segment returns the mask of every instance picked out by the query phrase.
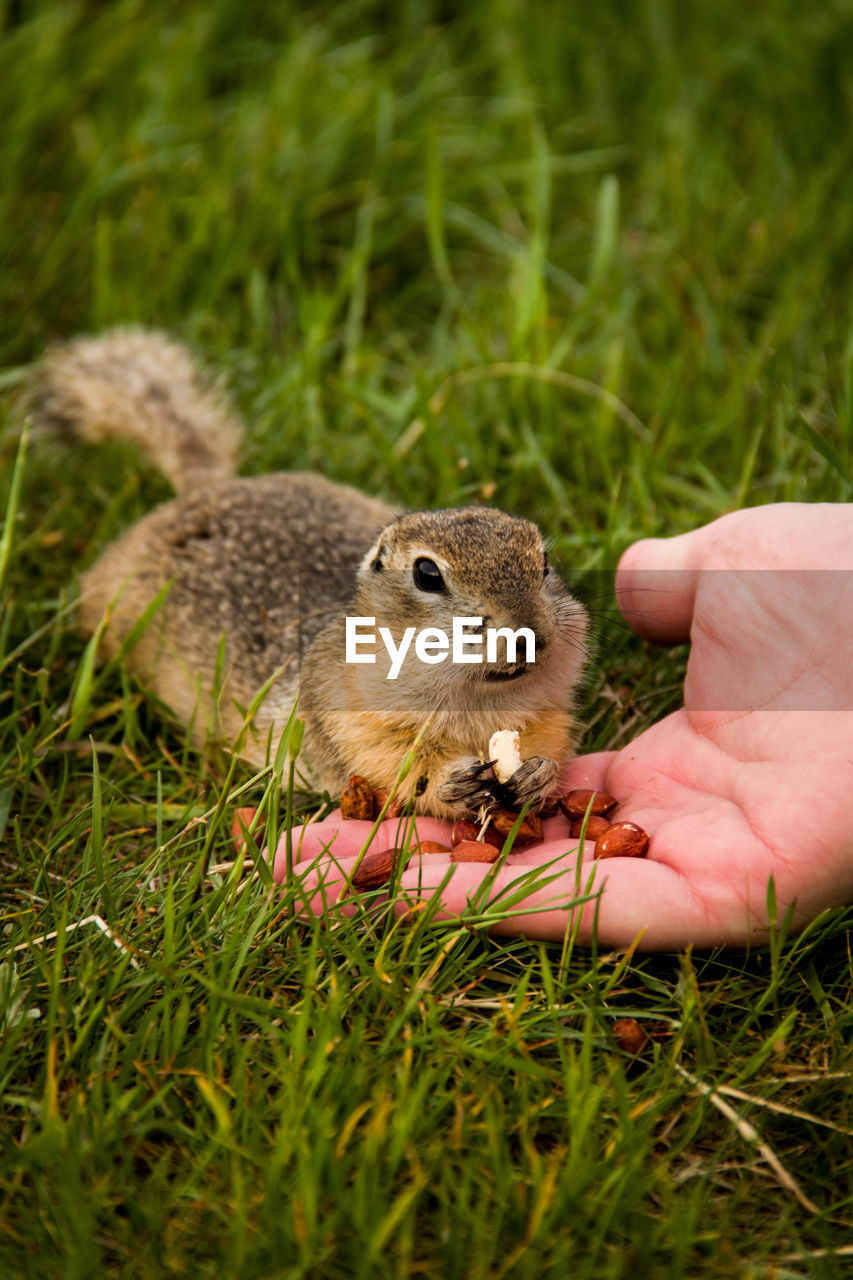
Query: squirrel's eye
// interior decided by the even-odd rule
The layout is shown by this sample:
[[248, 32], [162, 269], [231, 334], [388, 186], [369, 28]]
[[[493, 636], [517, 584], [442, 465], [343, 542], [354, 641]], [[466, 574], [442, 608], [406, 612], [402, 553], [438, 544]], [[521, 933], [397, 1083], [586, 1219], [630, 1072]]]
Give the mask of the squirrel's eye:
[[431, 559], [424, 557], [419, 557], [414, 561], [413, 572], [413, 580], [416, 587], [421, 591], [433, 593], [440, 593], [446, 590], [443, 577], [437, 565]]
[[547, 554], [544, 554], [543, 559], [543, 579], [547, 577], [550, 571], [551, 566], [548, 558]]

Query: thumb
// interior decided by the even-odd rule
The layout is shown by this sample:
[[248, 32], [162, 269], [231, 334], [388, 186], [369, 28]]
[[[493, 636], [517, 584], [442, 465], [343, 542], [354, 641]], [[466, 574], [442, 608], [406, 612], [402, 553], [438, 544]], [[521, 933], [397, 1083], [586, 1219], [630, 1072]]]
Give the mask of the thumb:
[[662, 645], [675, 644], [689, 639], [698, 577], [706, 546], [705, 528], [669, 538], [645, 539], [630, 546], [621, 557], [615, 576], [615, 592], [618, 605], [626, 621], [642, 637]]
[[[778, 567], [780, 560], [788, 563], [791, 553], [784, 536], [792, 524], [797, 530], [806, 527], [798, 542], [810, 546], [827, 523], [818, 506], [810, 507], [803, 504], [783, 504], [759, 508], [747, 508], [721, 516], [696, 530], [668, 538], [644, 539], [630, 546], [622, 556], [616, 571], [615, 586], [616, 600], [627, 622], [640, 636], [662, 645], [688, 641], [701, 571], [708, 569]], [[836, 507], [831, 514], [833, 530], [850, 541], [847, 526], [839, 522]]]

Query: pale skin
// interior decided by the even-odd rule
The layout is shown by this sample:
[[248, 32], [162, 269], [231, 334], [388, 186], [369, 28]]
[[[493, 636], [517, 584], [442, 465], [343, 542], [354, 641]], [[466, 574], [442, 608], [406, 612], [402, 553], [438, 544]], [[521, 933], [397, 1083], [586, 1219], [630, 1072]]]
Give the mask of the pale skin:
[[[563, 770], [561, 788], [600, 789], [620, 798], [618, 819], [638, 823], [652, 837], [647, 858], [594, 860], [590, 842], [579, 852], [561, 816], [544, 821], [545, 842], [510, 855], [489, 889], [491, 897], [538, 866], [558, 877], [515, 904], [513, 917], [492, 925], [492, 933], [560, 942], [571, 926], [580, 944], [590, 942], [597, 910], [597, 937], [602, 946], [649, 949], [762, 945], [769, 938], [768, 881], [774, 881], [778, 920], [793, 903], [793, 928], [802, 928], [824, 909], [853, 902], [853, 505], [783, 504], [734, 512], [686, 535], [638, 542], [622, 556], [615, 579], [616, 598], [628, 623], [642, 636], [662, 645], [690, 641], [683, 707], [647, 729], [622, 750], [579, 756]], [[346, 881], [371, 825], [333, 817], [293, 834], [302, 864], [305, 909], [319, 914], [346, 895]], [[402, 913], [440, 893], [441, 916], [460, 916], [490, 870], [481, 864], [450, 864], [449, 854], [415, 856], [402, 876], [397, 909]], [[419, 838], [450, 844], [448, 823], [417, 819]], [[578, 855], [584, 890], [601, 891], [597, 902], [575, 908]], [[396, 842], [397, 822], [386, 822], [371, 848], [383, 850]], [[274, 860], [276, 880], [286, 878], [283, 840]]]

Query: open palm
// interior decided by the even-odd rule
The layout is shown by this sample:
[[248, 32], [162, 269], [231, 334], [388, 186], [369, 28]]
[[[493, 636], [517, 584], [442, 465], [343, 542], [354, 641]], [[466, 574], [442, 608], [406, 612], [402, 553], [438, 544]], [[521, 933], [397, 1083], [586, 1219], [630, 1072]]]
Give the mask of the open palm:
[[[622, 750], [579, 757], [564, 770], [564, 787], [594, 787], [619, 797], [618, 819], [636, 822], [652, 836], [646, 859], [613, 858], [594, 863], [589, 843], [579, 852], [585, 865], [578, 877], [578, 848], [560, 817], [545, 821], [545, 842], [510, 855], [488, 884], [492, 898], [537, 866], [548, 871], [494, 931], [558, 940], [573, 923], [581, 941], [588, 940], [594, 926], [603, 944], [660, 949], [766, 941], [768, 925], [768, 885], [772, 876], [780, 918], [792, 902], [799, 927], [827, 907], [853, 901], [853, 506], [783, 504], [733, 513], [694, 533], [636, 544], [622, 557], [615, 589], [624, 616], [639, 633], [661, 643], [691, 642], [682, 708], [648, 729]], [[332, 841], [333, 858], [320, 858], [306, 878], [307, 903], [319, 911], [346, 886], [339, 870], [349, 869], [370, 827], [331, 819], [305, 830], [300, 857], [313, 859]], [[491, 870], [479, 864], [457, 864], [450, 873], [448, 855], [415, 858], [402, 876], [401, 910], [439, 890], [445, 915], [462, 913]], [[448, 840], [447, 824], [419, 818], [421, 839]], [[599, 898], [572, 910], [579, 884]], [[395, 842], [396, 822], [377, 836], [376, 848]], [[276, 860], [276, 879], [285, 875], [281, 849]]]

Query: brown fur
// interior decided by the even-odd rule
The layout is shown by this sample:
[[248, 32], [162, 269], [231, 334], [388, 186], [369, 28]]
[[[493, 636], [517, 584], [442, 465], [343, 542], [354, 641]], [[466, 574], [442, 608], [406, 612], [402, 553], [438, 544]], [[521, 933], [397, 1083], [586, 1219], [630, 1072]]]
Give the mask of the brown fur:
[[[264, 765], [299, 692], [299, 713], [306, 723], [303, 758], [318, 785], [337, 795], [350, 772], [363, 773], [378, 787], [393, 787], [403, 757], [421, 735], [417, 761], [400, 789], [404, 798], [419, 792], [418, 811], [455, 817], [465, 806], [440, 795], [442, 785], [484, 754], [491, 734], [502, 727], [520, 729], [523, 753], [562, 762], [574, 742], [570, 706], [583, 659], [586, 614], [553, 574], [544, 576], [542, 539], [536, 526], [491, 508], [471, 508], [397, 516], [386, 504], [315, 475], [285, 473], [245, 479], [229, 477], [240, 431], [218, 394], [204, 389], [185, 350], [158, 334], [123, 331], [58, 347], [46, 357], [35, 380], [32, 401], [35, 416], [92, 440], [115, 434], [138, 441], [186, 493], [154, 510], [109, 547], [82, 577], [80, 622], [91, 632], [105, 620], [103, 651], [112, 656], [162, 588], [169, 588], [156, 616], [128, 657], [131, 667], [202, 741], [209, 733], [233, 742], [258, 691], [275, 674], [242, 752], [251, 763]], [[398, 639], [406, 626], [450, 628], [451, 615], [484, 617], [484, 626], [530, 627], [537, 635], [537, 662], [516, 679], [516, 667], [497, 664], [503, 680], [485, 679], [481, 667], [407, 665], [396, 682], [387, 679], [381, 646], [374, 666], [344, 663], [344, 616], [373, 616]], [[413, 586], [412, 563], [426, 554], [441, 568], [447, 590], [440, 595], [423, 593]], [[219, 685], [214, 681], [222, 636], [226, 650]]]
[[49, 350], [32, 389], [31, 407], [36, 417], [54, 429], [69, 430], [92, 442], [120, 436], [138, 444], [164, 472], [178, 493], [188, 487], [194, 476], [232, 475], [242, 433], [221, 392], [212, 385], [206, 386], [185, 348], [160, 332], [122, 328], [98, 337], [82, 337]]

